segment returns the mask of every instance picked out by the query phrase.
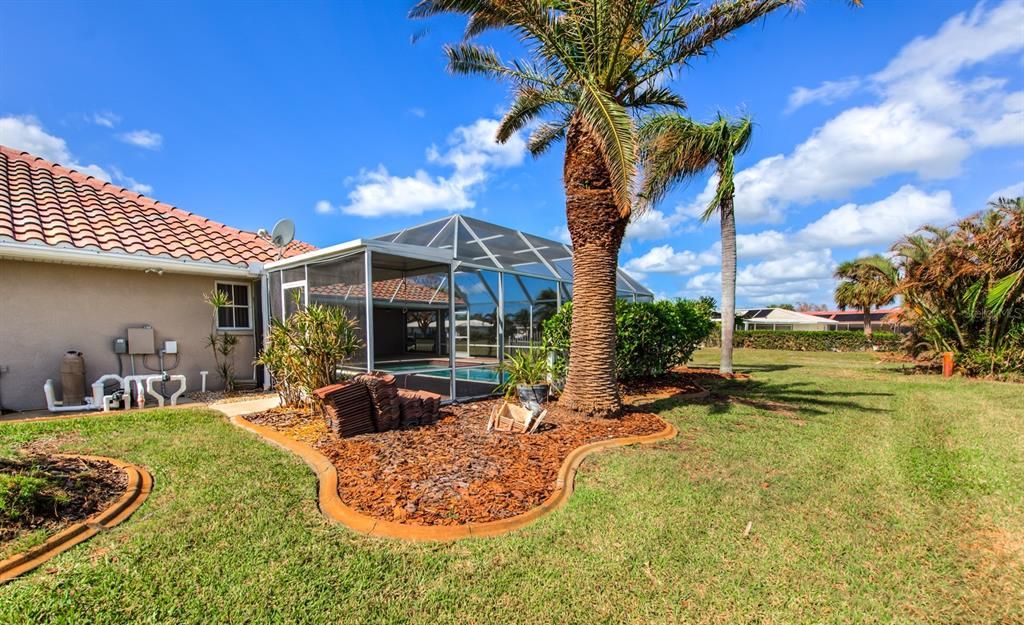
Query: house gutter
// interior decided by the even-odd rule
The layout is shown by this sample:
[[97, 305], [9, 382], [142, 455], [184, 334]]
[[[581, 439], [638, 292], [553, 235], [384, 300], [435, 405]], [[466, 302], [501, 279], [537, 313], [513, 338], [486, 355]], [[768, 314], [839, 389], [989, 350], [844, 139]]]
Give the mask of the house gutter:
[[149, 271], [252, 279], [262, 274], [263, 267], [262, 263], [251, 263], [246, 266], [224, 263], [220, 263], [144, 255], [134, 255], [75, 248], [66, 248], [6, 241], [0, 241], [0, 258], [27, 261], [60, 263], [104, 267], [117, 269]]

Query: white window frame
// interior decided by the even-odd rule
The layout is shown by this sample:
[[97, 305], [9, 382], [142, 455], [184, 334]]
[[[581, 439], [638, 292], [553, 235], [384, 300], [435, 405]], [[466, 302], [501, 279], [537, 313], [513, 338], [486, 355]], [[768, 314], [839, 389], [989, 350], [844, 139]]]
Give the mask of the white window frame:
[[253, 286], [251, 283], [236, 281], [216, 280], [214, 286], [215, 290], [219, 290], [219, 286], [244, 286], [247, 290], [247, 303], [243, 306], [235, 303], [233, 298], [234, 294], [232, 288], [232, 301], [231, 308], [246, 308], [248, 311], [248, 326], [242, 326], [224, 327], [220, 325], [218, 313], [217, 318], [217, 330], [226, 332], [239, 331], [250, 331], [254, 329], [253, 308]]

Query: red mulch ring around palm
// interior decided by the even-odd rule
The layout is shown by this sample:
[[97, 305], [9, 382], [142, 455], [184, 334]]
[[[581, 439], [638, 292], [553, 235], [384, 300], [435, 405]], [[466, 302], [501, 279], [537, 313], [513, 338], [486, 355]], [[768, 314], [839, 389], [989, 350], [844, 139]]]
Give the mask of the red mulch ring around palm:
[[0, 507], [0, 560], [12, 554], [7, 552], [18, 546], [20, 538], [31, 532], [42, 530], [48, 535], [89, 517], [107, 508], [124, 493], [127, 486], [127, 476], [120, 467], [101, 461], [43, 455], [30, 455], [20, 458], [0, 458], [0, 496], [4, 505]]
[[493, 399], [442, 407], [440, 420], [436, 424], [339, 439], [328, 432], [322, 418], [282, 408], [245, 417], [249, 421], [270, 427], [316, 448], [334, 464], [338, 472], [340, 500], [363, 514], [390, 521], [419, 525], [453, 525], [491, 521], [516, 516], [540, 505], [554, 490], [559, 468], [572, 450], [592, 442], [616, 438], [657, 433], [665, 428], [664, 422], [653, 414], [628, 410], [621, 419], [580, 419], [559, 411], [555, 402], [537, 434], [486, 432], [486, 425], [492, 409], [500, 400]]

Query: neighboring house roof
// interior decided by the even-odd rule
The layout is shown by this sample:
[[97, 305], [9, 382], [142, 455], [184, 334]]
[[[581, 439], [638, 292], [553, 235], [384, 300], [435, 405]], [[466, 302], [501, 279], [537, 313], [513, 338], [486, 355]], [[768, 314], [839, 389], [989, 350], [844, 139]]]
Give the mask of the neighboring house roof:
[[[441, 305], [447, 306], [448, 297], [446, 289], [421, 284], [407, 278], [396, 278], [374, 281], [372, 288], [374, 299], [391, 301]], [[362, 302], [365, 294], [365, 287], [362, 282], [349, 284], [339, 282], [334, 284], [309, 286], [309, 294], [328, 297], [353, 298]], [[456, 295], [456, 304], [464, 304], [464, 300]]]
[[[863, 312], [859, 310], [849, 310], [847, 311], [835, 310], [829, 311], [817, 311], [806, 313], [808, 314], [826, 319], [830, 321], [841, 323], [862, 323], [864, 318]], [[901, 311], [901, 307], [886, 309], [877, 309], [871, 311], [871, 320], [874, 322], [893, 323], [898, 323], [898, 316]]]
[[779, 308], [760, 308], [758, 309], [752, 309], [738, 310], [737, 314], [743, 318], [748, 324], [766, 323], [767, 324], [793, 324], [798, 325], [805, 324], [809, 325], [822, 323], [822, 319], [810, 315], [810, 314]]
[[[239, 266], [277, 260], [278, 250], [254, 233], [227, 226], [21, 151], [0, 145], [0, 240], [57, 248], [72, 248], [119, 254], [227, 264]], [[316, 249], [308, 244], [295, 240], [285, 248], [283, 256], [287, 257]]]

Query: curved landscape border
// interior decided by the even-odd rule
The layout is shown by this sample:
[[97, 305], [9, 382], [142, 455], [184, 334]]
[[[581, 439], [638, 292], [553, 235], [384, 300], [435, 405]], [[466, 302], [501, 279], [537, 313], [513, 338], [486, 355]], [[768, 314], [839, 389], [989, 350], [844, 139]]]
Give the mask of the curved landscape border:
[[475, 537], [497, 536], [520, 528], [565, 505], [573, 491], [576, 473], [585, 457], [602, 450], [636, 444], [647, 444], [674, 438], [678, 432], [676, 426], [662, 420], [666, 427], [661, 431], [650, 435], [623, 437], [593, 442], [574, 449], [563, 462], [559, 470], [554, 492], [537, 507], [516, 516], [493, 521], [450, 526], [430, 526], [406, 524], [383, 520], [362, 513], [343, 503], [338, 493], [338, 477], [336, 469], [329, 459], [311, 446], [286, 436], [270, 428], [250, 422], [241, 415], [228, 415], [232, 424], [251, 431], [274, 445], [296, 454], [311, 468], [318, 478], [318, 502], [322, 514], [330, 520], [343, 524], [355, 532], [369, 536], [400, 539], [411, 541], [449, 541]]
[[118, 525], [132, 515], [148, 497], [152, 490], [153, 482], [152, 474], [140, 466], [103, 456], [68, 454], [59, 457], [106, 462], [121, 468], [127, 476], [128, 480], [124, 494], [116, 501], [104, 510], [84, 520], [73, 524], [50, 537], [40, 545], [12, 556], [0, 562], [0, 584], [7, 582], [39, 566], [54, 557], [91, 538], [100, 532]]

